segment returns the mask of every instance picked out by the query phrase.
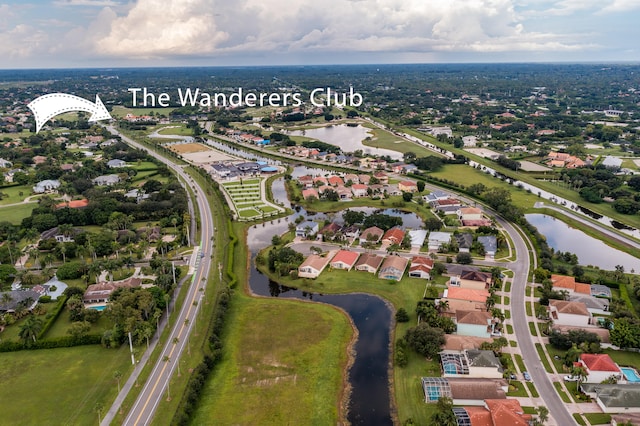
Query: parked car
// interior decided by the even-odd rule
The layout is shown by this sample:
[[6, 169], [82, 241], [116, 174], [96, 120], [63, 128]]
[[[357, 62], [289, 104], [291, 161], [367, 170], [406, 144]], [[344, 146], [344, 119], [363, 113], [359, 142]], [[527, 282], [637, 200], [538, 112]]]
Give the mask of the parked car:
[[574, 382], [578, 381], [579, 378], [574, 376], [569, 375], [565, 375], [567, 376], [564, 376], [564, 380], [568, 382]]
[[528, 372], [526, 370], [524, 373], [523, 371], [523, 376], [526, 381], [531, 381], [531, 378]]

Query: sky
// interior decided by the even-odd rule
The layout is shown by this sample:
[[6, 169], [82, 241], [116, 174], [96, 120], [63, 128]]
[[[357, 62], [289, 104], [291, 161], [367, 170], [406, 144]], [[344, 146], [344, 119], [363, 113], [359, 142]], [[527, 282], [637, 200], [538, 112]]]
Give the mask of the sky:
[[0, 0], [0, 68], [57, 68], [80, 67], [174, 66], [279, 65], [378, 63], [524, 62], [640, 62], [640, 0], [128, 0], [74, 0], [32, 1]]

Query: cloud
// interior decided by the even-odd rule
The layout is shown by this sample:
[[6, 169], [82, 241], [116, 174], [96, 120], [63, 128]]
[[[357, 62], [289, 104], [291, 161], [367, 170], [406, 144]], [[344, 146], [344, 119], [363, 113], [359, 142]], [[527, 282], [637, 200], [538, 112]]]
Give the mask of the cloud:
[[610, 4], [606, 5], [602, 10], [604, 12], [618, 13], [619, 12], [626, 12], [631, 10], [640, 9], [640, 3], [636, 0], [613, 0]]
[[57, 0], [52, 3], [57, 6], [81, 6], [104, 7], [110, 7], [119, 6], [121, 3], [111, 0]]
[[[525, 23], [514, 8], [514, 0], [430, 0], [370, 0], [366, 1], [346, 0], [303, 1], [275, 0], [240, 0], [233, 2], [218, 0], [139, 0], [123, 13], [117, 14], [107, 7], [99, 18], [102, 31], [91, 30], [87, 38], [94, 41], [93, 47], [97, 55], [131, 58], [164, 58], [186, 56], [212, 56], [258, 52], [287, 53], [345, 51], [386, 52], [404, 49], [416, 52], [453, 51], [490, 52], [511, 50], [573, 50], [581, 48], [582, 43], [567, 37], [560, 38], [556, 35], [527, 32]], [[566, 9], [578, 7], [579, 1], [565, 0], [556, 4]]]
[[12, 60], [35, 56], [43, 51], [46, 47], [48, 40], [47, 34], [44, 32], [28, 25], [23, 24], [19, 24], [8, 30], [0, 32], [0, 56], [7, 57], [10, 61], [7, 63], [11, 66]]

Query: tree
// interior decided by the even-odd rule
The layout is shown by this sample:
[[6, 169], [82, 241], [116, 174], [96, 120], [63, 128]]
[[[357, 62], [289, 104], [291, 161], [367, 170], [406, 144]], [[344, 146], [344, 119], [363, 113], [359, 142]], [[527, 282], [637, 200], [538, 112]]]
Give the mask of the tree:
[[442, 329], [430, 327], [427, 323], [421, 323], [414, 327], [408, 329], [405, 335], [405, 339], [408, 345], [414, 349], [418, 353], [430, 359], [435, 358], [445, 342], [444, 333]]
[[67, 331], [67, 333], [76, 339], [78, 339], [82, 337], [88, 333], [91, 328], [91, 324], [87, 321], [76, 321], [72, 323]]
[[422, 193], [424, 191], [425, 187], [425, 183], [422, 181], [417, 181], [417, 187], [418, 193]]
[[456, 262], [460, 264], [471, 264], [473, 260], [470, 253], [461, 252], [456, 255]]
[[120, 392], [120, 379], [122, 378], [123, 374], [120, 370], [115, 370], [113, 374], [114, 379], [118, 380], [117, 381], [118, 391], [119, 394]]
[[436, 406], [438, 410], [431, 416], [431, 423], [436, 425], [443, 426], [456, 426], [458, 425], [456, 417], [453, 411], [453, 403], [451, 399], [447, 397], [440, 397], [437, 402]]
[[405, 308], [399, 308], [396, 313], [395, 318], [397, 322], [408, 322], [409, 320], [409, 315]]
[[545, 424], [548, 419], [549, 415], [549, 411], [547, 407], [545, 406], [540, 406], [536, 408], [537, 414], [536, 424], [541, 425], [541, 426]]
[[31, 314], [24, 322], [21, 327], [19, 332], [19, 336], [24, 343], [27, 344], [31, 341], [36, 342], [36, 338], [41, 330], [43, 325], [42, 321]]
[[402, 192], [402, 195], [403, 201], [408, 202], [410, 202], [413, 198], [413, 193], [409, 192]]

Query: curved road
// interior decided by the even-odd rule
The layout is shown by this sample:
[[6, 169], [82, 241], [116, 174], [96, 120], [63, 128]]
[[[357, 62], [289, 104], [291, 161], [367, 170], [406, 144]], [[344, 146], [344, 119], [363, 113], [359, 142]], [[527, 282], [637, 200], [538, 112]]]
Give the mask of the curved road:
[[210, 208], [205, 196], [198, 196], [198, 192], [204, 194], [204, 190], [179, 166], [162, 156], [149, 150], [144, 146], [121, 134], [113, 126], [106, 126], [111, 133], [121, 136], [122, 140], [135, 147], [144, 150], [167, 165], [195, 190], [197, 204], [201, 220], [201, 244], [198, 261], [194, 275], [188, 289], [186, 297], [169, 336], [148, 379], [126, 418], [123, 425], [147, 425], [151, 423], [156, 409], [162, 398], [166, 398], [170, 390], [167, 387], [170, 379], [178, 364], [181, 355], [186, 345], [198, 312], [204, 293], [204, 289], [207, 283], [207, 275], [211, 267], [211, 258], [213, 251], [213, 241], [214, 225]]

